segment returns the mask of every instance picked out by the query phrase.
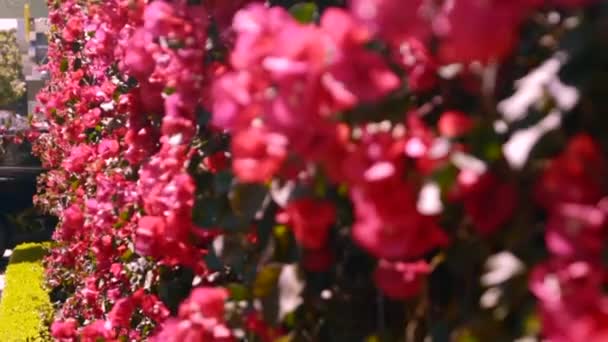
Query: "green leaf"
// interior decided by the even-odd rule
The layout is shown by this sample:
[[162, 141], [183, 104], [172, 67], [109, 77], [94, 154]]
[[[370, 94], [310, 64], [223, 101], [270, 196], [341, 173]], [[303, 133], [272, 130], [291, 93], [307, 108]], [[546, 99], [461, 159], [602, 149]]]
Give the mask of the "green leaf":
[[126, 250], [120, 257], [123, 262], [127, 262], [131, 260], [134, 255], [133, 251], [130, 249], [126, 249]]
[[67, 58], [62, 58], [61, 62], [60, 63], [60, 71], [62, 72], [66, 72], [68, 70], [69, 66], [69, 62]]
[[236, 283], [231, 283], [227, 285], [227, 289], [229, 290], [230, 294], [230, 298], [233, 300], [239, 301], [246, 300], [250, 298], [249, 290], [244, 286], [242, 284]]
[[502, 156], [502, 145], [498, 142], [488, 142], [484, 147], [484, 156], [486, 160], [491, 161], [495, 161], [501, 158]]
[[478, 339], [474, 336], [470, 330], [465, 330], [463, 333], [458, 336], [457, 341], [458, 342], [478, 342]]
[[524, 327], [526, 335], [532, 335], [532, 336], [537, 334], [540, 333], [541, 329], [541, 323], [538, 316], [533, 312], [530, 314], [525, 318]]
[[432, 176], [439, 186], [441, 190], [442, 194], [447, 193], [454, 183], [457, 177], [459, 171], [454, 165], [450, 164], [447, 166], [439, 169], [434, 172]]
[[368, 336], [365, 340], [365, 342], [381, 342], [381, 340], [379, 336], [377, 335], [372, 335]]
[[343, 183], [339, 185], [337, 191], [338, 195], [343, 196], [347, 196], [349, 190], [348, 185], [347, 185]]
[[473, 156], [474, 155], [486, 161], [492, 162], [502, 158], [502, 146], [503, 142], [490, 125], [480, 125], [471, 133], [466, 142], [472, 147]]
[[274, 340], [274, 342], [291, 342], [295, 340], [293, 336], [291, 335], [284, 335], [286, 336], [282, 336]]
[[302, 23], [309, 23], [315, 21], [318, 16], [318, 9], [316, 4], [312, 2], [306, 2], [304, 3], [299, 3], [292, 6], [289, 11], [294, 18], [298, 21]]
[[271, 294], [276, 287], [277, 282], [282, 268], [282, 264], [269, 264], [263, 268], [258, 274], [254, 282], [253, 287], [253, 293], [254, 297], [258, 298], [265, 297]]
[[295, 327], [297, 323], [297, 318], [296, 311], [293, 312], [289, 313], [288, 313], [283, 320], [283, 323], [290, 329], [296, 328]]
[[169, 87], [169, 86], [164, 88], [163, 93], [168, 96], [173, 94], [174, 92], [175, 94], [176, 89], [173, 87]]
[[277, 254], [284, 255], [288, 253], [291, 239], [290, 238], [290, 230], [284, 225], [278, 225], [273, 228], [273, 234], [276, 240], [277, 244]]
[[327, 185], [325, 180], [323, 176], [322, 176], [319, 172], [315, 178], [314, 187], [314, 192], [316, 196], [321, 197], [326, 197], [327, 193]]

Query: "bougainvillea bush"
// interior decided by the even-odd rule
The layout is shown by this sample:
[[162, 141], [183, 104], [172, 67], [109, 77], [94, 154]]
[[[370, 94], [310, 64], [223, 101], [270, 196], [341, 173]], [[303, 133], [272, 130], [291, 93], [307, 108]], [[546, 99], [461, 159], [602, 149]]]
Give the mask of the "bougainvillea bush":
[[53, 248], [46, 260], [47, 277], [58, 311], [50, 332], [59, 341], [423, 341], [505, 341], [542, 339], [555, 342], [608, 340], [608, 302], [604, 262], [608, 207], [607, 120], [608, 4], [597, 0], [357, 0], [345, 1], [151, 0], [50, 0], [49, 85], [38, 95], [44, 120], [33, 124], [48, 126], [48, 132], [29, 134], [48, 171], [39, 180], [38, 204], [60, 218]]

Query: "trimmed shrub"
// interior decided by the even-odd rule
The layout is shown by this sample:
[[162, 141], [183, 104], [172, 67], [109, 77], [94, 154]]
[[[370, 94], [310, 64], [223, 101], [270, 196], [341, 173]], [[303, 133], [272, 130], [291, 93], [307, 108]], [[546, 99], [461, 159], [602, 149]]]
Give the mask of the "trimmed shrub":
[[10, 260], [6, 274], [6, 286], [0, 304], [0, 341], [20, 341], [51, 341], [48, 330], [48, 323], [52, 316], [52, 307], [47, 291], [43, 288], [44, 278], [44, 269], [41, 261], [46, 253], [46, 245], [38, 243], [25, 243], [16, 247]]

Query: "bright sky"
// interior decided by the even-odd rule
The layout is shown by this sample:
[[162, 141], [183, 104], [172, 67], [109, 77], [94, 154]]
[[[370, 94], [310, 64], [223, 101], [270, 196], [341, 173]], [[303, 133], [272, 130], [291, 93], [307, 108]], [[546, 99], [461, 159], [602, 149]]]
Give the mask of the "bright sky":
[[17, 20], [15, 19], [0, 19], [0, 30], [4, 30], [17, 29]]

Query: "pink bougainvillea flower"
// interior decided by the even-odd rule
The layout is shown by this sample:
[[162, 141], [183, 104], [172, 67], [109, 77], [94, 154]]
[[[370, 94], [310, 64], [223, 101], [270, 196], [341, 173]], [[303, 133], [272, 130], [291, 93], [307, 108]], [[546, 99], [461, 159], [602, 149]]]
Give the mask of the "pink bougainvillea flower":
[[167, 341], [171, 342], [186, 341], [193, 341], [228, 342], [234, 341], [231, 331], [224, 323], [224, 303], [228, 296], [227, 290], [220, 288], [214, 288], [200, 287], [194, 289], [186, 300], [180, 305], [178, 318], [171, 319], [164, 323], [161, 332], [152, 338], [152, 341]]
[[212, 91], [213, 103], [213, 122], [216, 126], [228, 129], [236, 127], [240, 123], [247, 123], [254, 118], [248, 117], [247, 113], [256, 114], [255, 109], [248, 109], [252, 102], [252, 94], [250, 93], [252, 85], [252, 74], [245, 72], [239, 73], [231, 73], [223, 75], [214, 82]]
[[156, 256], [162, 255], [163, 251], [163, 240], [166, 229], [165, 220], [163, 217], [157, 217], [147, 216], [141, 218], [135, 235], [135, 250], [143, 255]]
[[186, 317], [200, 313], [205, 317], [210, 318], [214, 318], [219, 321], [223, 320], [224, 310], [224, 302], [228, 299], [229, 295], [228, 291], [223, 288], [208, 288], [202, 287], [193, 289], [188, 299], [181, 304], [179, 310], [179, 317]]
[[360, 184], [364, 185], [381, 184], [385, 181], [397, 178], [403, 173], [404, 169], [403, 151], [404, 147], [404, 141], [400, 139], [396, 139], [388, 132], [382, 132], [371, 134], [365, 131], [358, 144], [353, 146], [349, 146], [350, 151], [344, 158], [341, 167], [345, 180], [351, 184]]
[[160, 36], [168, 33], [184, 23], [177, 16], [176, 9], [171, 3], [163, 1], [157, 1], [151, 3], [146, 7], [143, 15], [145, 24], [144, 26], [147, 31], [156, 36]]
[[219, 31], [224, 37], [231, 33], [229, 32], [234, 14], [240, 9], [246, 6], [247, 3], [258, 1], [259, 0], [210, 0], [205, 2], [205, 8], [207, 8], [215, 20], [218, 26]]
[[86, 326], [81, 330], [80, 335], [83, 342], [91, 342], [96, 341], [100, 339], [113, 339], [116, 337], [111, 325], [110, 321], [97, 320], [92, 323]]
[[269, 180], [280, 168], [287, 155], [287, 141], [283, 136], [271, 133], [262, 128], [253, 127], [239, 132], [234, 135], [232, 143], [233, 163], [233, 169], [238, 178], [245, 182], [263, 182]]
[[435, 59], [423, 42], [415, 38], [409, 38], [399, 44], [394, 57], [397, 61], [405, 70], [407, 74], [407, 81], [408, 89], [414, 92], [426, 92], [432, 90], [438, 83], [437, 69], [438, 67]]
[[328, 238], [328, 234], [330, 227], [334, 224], [336, 217], [335, 208], [331, 202], [325, 201], [319, 201], [309, 198], [303, 198], [290, 202], [285, 209], [289, 222], [294, 232], [295, 237], [299, 244], [308, 249], [319, 249], [325, 246]]
[[69, 157], [64, 160], [63, 165], [66, 170], [73, 172], [82, 172], [93, 155], [94, 151], [90, 146], [82, 144], [75, 147], [70, 151]]
[[63, 223], [61, 226], [60, 230], [57, 231], [56, 234], [60, 234], [61, 238], [65, 240], [69, 240], [84, 227], [85, 219], [81, 209], [75, 204], [64, 210], [63, 217]]
[[423, 216], [417, 212], [414, 199], [408, 197], [407, 193], [412, 191], [397, 184], [387, 184], [387, 188], [379, 189], [373, 194], [368, 194], [357, 188], [350, 190], [355, 209], [355, 222], [352, 229], [352, 236], [354, 241], [378, 258], [384, 258], [393, 260], [398, 259], [419, 257], [432, 250], [447, 244], [448, 238], [432, 217]]
[[440, 41], [438, 54], [440, 62], [445, 64], [456, 63], [467, 63], [475, 61], [487, 62], [493, 60], [499, 60], [507, 56], [512, 50], [517, 42], [519, 26], [528, 10], [528, 6], [520, 0], [481, 0], [457, 1], [446, 1], [441, 11], [433, 20], [433, 28]]
[[402, 262], [390, 262], [386, 260], [380, 260], [373, 276], [376, 286], [381, 290], [384, 295], [393, 299], [407, 299], [418, 295], [422, 289], [426, 277], [431, 271], [430, 266], [424, 261], [420, 261], [408, 263]]
[[204, 157], [202, 163], [206, 169], [213, 173], [216, 173], [224, 170], [229, 167], [230, 163], [229, 157], [228, 157], [226, 152], [222, 151], [217, 152], [212, 154], [208, 156]]
[[566, 203], [557, 206], [550, 216], [547, 223], [545, 238], [549, 251], [557, 256], [570, 257], [597, 257], [601, 254], [607, 232], [607, 219], [605, 211], [594, 206]]
[[323, 76], [323, 85], [336, 100], [342, 108], [349, 108], [363, 102], [370, 102], [378, 100], [399, 86], [399, 80], [395, 74], [391, 71], [380, 56], [361, 49], [356, 50], [352, 49], [345, 57], [346, 59], [341, 62], [333, 64], [329, 69], [327, 74]]
[[369, 34], [356, 23], [346, 12], [337, 9], [333, 9], [325, 12], [321, 21], [321, 27], [329, 34], [333, 34], [337, 45], [333, 63], [329, 68], [327, 73], [321, 78], [324, 86], [340, 105], [341, 108], [350, 108], [359, 103], [376, 101], [398, 87], [400, 80], [392, 71], [381, 56], [365, 49], [364, 45], [369, 39]]
[[438, 129], [440, 134], [446, 137], [450, 138], [454, 138], [459, 137], [466, 134], [473, 128], [474, 122], [468, 115], [462, 112], [458, 111], [445, 111], [441, 116], [438, 122]]
[[603, 152], [597, 143], [588, 134], [580, 134], [572, 137], [563, 153], [552, 160], [540, 176], [538, 181], [535, 185], [535, 200], [547, 210], [562, 203], [596, 204], [606, 192], [606, 182], [604, 178], [607, 166]]
[[65, 28], [63, 30], [62, 36], [65, 41], [69, 42], [73, 42], [77, 40], [83, 33], [83, 18], [76, 16], [70, 18], [66, 24]]
[[75, 319], [71, 318], [64, 321], [58, 321], [54, 322], [51, 326], [51, 335], [59, 341], [71, 341], [76, 338], [77, 334], [77, 323]]
[[135, 304], [132, 298], [120, 298], [114, 305], [108, 315], [109, 320], [113, 327], [129, 327], [132, 316], [135, 310]]
[[116, 155], [119, 151], [119, 144], [117, 140], [113, 139], [103, 139], [99, 144], [97, 148], [98, 155], [102, 157], [103, 158], [110, 158], [116, 156]]
[[429, 13], [424, 0], [413, 0], [404, 2], [399, 0], [350, 0], [350, 9], [354, 16], [369, 27], [372, 31], [378, 33], [381, 37], [393, 42], [400, 42], [409, 37], [419, 37], [424, 38], [428, 37], [430, 29], [427, 19]]
[[268, 8], [261, 4], [253, 4], [237, 12], [234, 17], [233, 28], [238, 35], [238, 38], [232, 51], [230, 60], [233, 66], [239, 69], [244, 69], [257, 66], [258, 68], [262, 65], [262, 59], [271, 53], [276, 46], [274, 41], [279, 33], [295, 23], [286, 11], [278, 7]]
[[554, 259], [542, 264], [538, 265], [533, 271], [530, 278], [530, 289], [542, 302], [546, 306], [557, 308], [562, 305], [585, 306], [598, 304], [598, 300], [601, 296], [601, 287], [604, 277], [604, 273], [601, 269], [599, 264], [583, 260]]
[[142, 29], [138, 29], [132, 36], [130, 40], [129, 48], [126, 52], [125, 57], [123, 62], [128, 72], [135, 77], [142, 80], [146, 80], [151, 75], [155, 68], [155, 62], [151, 54], [146, 49], [146, 45], [150, 39], [146, 30]]
[[530, 278], [530, 288], [539, 300], [542, 325], [542, 332], [545, 337], [557, 341], [598, 341], [607, 336], [605, 326], [608, 321], [608, 304], [607, 299], [602, 293], [601, 286], [604, 280], [605, 273], [599, 264], [583, 260], [573, 260], [555, 259], [535, 267]]
[[[518, 196], [516, 188], [512, 183], [500, 181], [496, 176], [489, 172], [486, 172], [480, 175], [470, 170], [464, 170], [459, 173], [458, 182], [459, 192], [467, 214], [471, 219], [474, 226], [480, 234], [485, 235], [490, 234], [494, 232], [508, 221], [513, 215], [517, 206]], [[499, 198], [501, 201], [489, 201], [488, 198]]]

